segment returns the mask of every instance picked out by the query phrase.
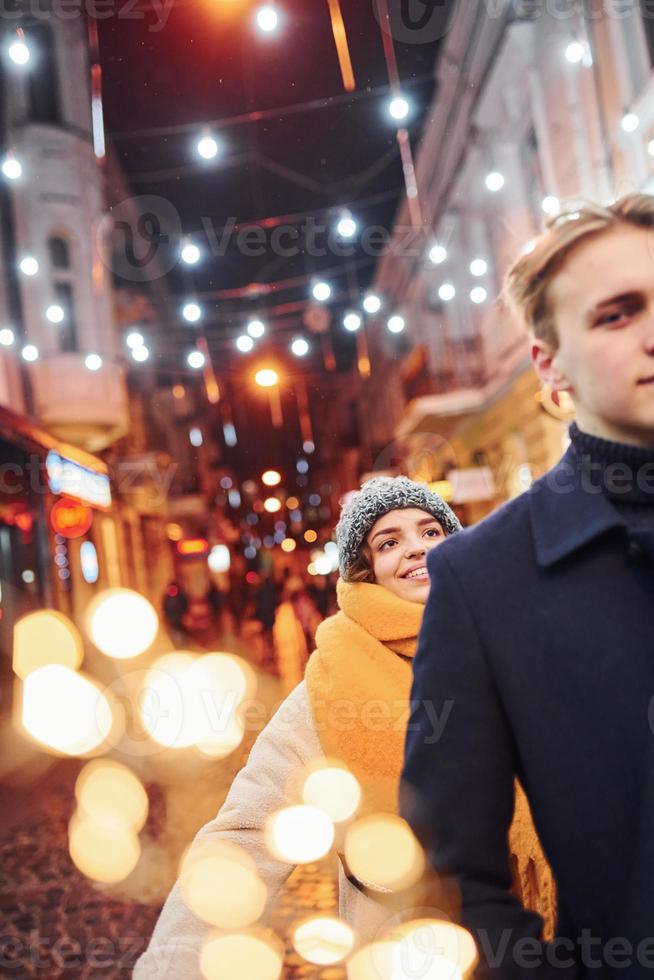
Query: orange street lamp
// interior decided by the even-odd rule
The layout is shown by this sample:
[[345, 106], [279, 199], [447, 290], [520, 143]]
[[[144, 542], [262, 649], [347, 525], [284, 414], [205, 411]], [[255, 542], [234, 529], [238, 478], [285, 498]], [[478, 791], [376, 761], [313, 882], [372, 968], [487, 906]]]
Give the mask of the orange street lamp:
[[283, 420], [280, 395], [278, 386], [279, 382], [279, 376], [276, 370], [270, 369], [259, 369], [255, 376], [255, 381], [257, 385], [268, 390], [272, 421], [274, 428], [281, 428], [283, 424]]

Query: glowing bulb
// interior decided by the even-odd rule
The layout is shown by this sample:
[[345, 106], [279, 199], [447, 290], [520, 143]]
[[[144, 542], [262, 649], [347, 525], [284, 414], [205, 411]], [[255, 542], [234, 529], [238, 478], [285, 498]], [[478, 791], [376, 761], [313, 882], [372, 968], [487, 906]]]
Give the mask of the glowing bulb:
[[284, 552], [289, 553], [293, 552], [296, 548], [296, 541], [291, 538], [285, 538], [281, 543], [281, 547]]
[[187, 302], [182, 309], [182, 314], [185, 320], [193, 323], [198, 321], [202, 314], [201, 306], [194, 302]]
[[203, 135], [198, 141], [196, 147], [197, 152], [202, 159], [209, 160], [213, 159], [217, 156], [219, 148], [217, 141], [211, 135]]
[[107, 656], [117, 659], [128, 659], [138, 656], [149, 648], [155, 639], [158, 628], [158, 617], [154, 608], [146, 598], [134, 591], [122, 588], [116, 588], [103, 591], [93, 600], [87, 610], [86, 616], [88, 633], [96, 647]]
[[149, 352], [148, 348], [142, 345], [132, 349], [131, 354], [133, 359], [138, 362], [143, 362], [147, 360], [149, 356]]
[[195, 370], [198, 370], [204, 367], [205, 363], [205, 357], [203, 353], [196, 350], [189, 353], [187, 357], [187, 362], [190, 367]]
[[376, 314], [381, 308], [381, 299], [375, 294], [368, 294], [363, 301], [363, 307], [366, 313], [371, 314]]
[[492, 171], [486, 176], [485, 184], [487, 189], [492, 192], [497, 192], [503, 188], [505, 183], [505, 178], [499, 171]]
[[5, 346], [10, 346], [14, 344], [15, 338], [14, 332], [9, 328], [4, 328], [0, 329], [0, 345]]
[[201, 252], [198, 246], [193, 243], [188, 243], [183, 246], [180, 254], [183, 262], [190, 265], [196, 264], [201, 259]]
[[251, 336], [246, 335], [242, 335], [237, 338], [236, 342], [236, 346], [239, 351], [246, 353], [253, 349], [254, 343]]
[[264, 506], [265, 510], [269, 513], [274, 513], [278, 512], [281, 508], [281, 503], [279, 499], [275, 497], [268, 497], [264, 502]]
[[251, 320], [247, 326], [247, 331], [250, 336], [255, 339], [261, 338], [265, 333], [265, 324], [259, 320]]
[[351, 332], [357, 331], [361, 325], [361, 317], [357, 314], [352, 312], [345, 315], [343, 322], [344, 328]]
[[85, 359], [85, 365], [87, 369], [93, 372], [98, 371], [101, 367], [103, 362], [101, 356], [97, 354], [93, 353], [88, 355]]
[[340, 236], [347, 239], [354, 237], [357, 231], [357, 224], [349, 213], [344, 213], [340, 218], [337, 224], [337, 231]]
[[277, 486], [281, 481], [281, 475], [278, 471], [272, 470], [266, 470], [262, 475], [262, 482], [267, 486]]
[[24, 256], [20, 262], [20, 271], [27, 276], [33, 276], [37, 274], [39, 270], [39, 265], [37, 260], [32, 256]]
[[58, 304], [50, 304], [45, 311], [46, 318], [52, 323], [57, 324], [63, 322], [65, 315], [64, 309]]
[[277, 12], [273, 6], [266, 5], [258, 9], [256, 16], [256, 22], [259, 29], [265, 33], [272, 33], [277, 29], [279, 21], [279, 17]]
[[30, 50], [24, 40], [20, 39], [15, 41], [9, 46], [8, 51], [9, 57], [14, 64], [20, 67], [26, 66], [30, 59]]
[[428, 255], [430, 261], [435, 265], [439, 265], [446, 261], [448, 253], [446, 248], [442, 244], [436, 243], [430, 249]]
[[640, 118], [633, 112], [629, 111], [624, 114], [621, 123], [622, 129], [627, 133], [631, 133], [637, 130], [640, 124]]
[[319, 282], [314, 285], [312, 292], [314, 298], [320, 302], [324, 302], [328, 300], [332, 291], [330, 286], [325, 282]]
[[441, 300], [445, 302], [448, 302], [452, 300], [456, 294], [456, 289], [452, 283], [446, 282], [441, 285], [438, 291], [438, 295]]
[[572, 64], [577, 64], [583, 60], [585, 52], [585, 47], [580, 41], [572, 41], [567, 46], [565, 50], [565, 56], [568, 62]]
[[28, 344], [23, 347], [21, 354], [24, 360], [28, 362], [33, 362], [37, 360], [39, 355], [38, 348], [34, 345]]
[[388, 319], [387, 324], [387, 328], [390, 332], [394, 333], [398, 333], [402, 332], [405, 328], [405, 321], [403, 317], [398, 315], [393, 315]]
[[309, 349], [309, 345], [307, 341], [303, 338], [297, 338], [292, 342], [291, 346], [291, 350], [294, 355], [298, 357], [303, 357], [308, 353]]
[[486, 301], [487, 295], [487, 290], [483, 287], [479, 286], [474, 288], [470, 291], [470, 298], [473, 303], [477, 304], [481, 304]]
[[481, 277], [487, 272], [488, 266], [486, 261], [481, 258], [476, 258], [471, 261], [469, 269], [472, 275], [476, 277]]
[[128, 334], [125, 339], [126, 344], [128, 347], [133, 349], [144, 345], [145, 341], [143, 335], [137, 331], [133, 331]]
[[255, 376], [255, 381], [258, 386], [263, 387], [273, 387], [278, 383], [279, 379], [277, 372], [271, 369], [262, 369], [257, 372]]
[[389, 113], [393, 119], [400, 121], [406, 118], [410, 109], [408, 101], [404, 98], [400, 96], [395, 96], [390, 102], [388, 108]]
[[20, 162], [11, 154], [7, 154], [2, 164], [2, 172], [7, 179], [16, 180], [22, 176], [23, 171]]

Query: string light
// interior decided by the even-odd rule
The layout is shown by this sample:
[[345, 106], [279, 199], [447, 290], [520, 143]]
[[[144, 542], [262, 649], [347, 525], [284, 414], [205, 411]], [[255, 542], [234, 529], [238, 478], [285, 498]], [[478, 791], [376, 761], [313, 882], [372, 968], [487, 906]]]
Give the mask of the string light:
[[37, 360], [39, 355], [38, 349], [35, 345], [31, 344], [26, 344], [23, 348], [21, 353], [24, 360], [28, 362], [33, 362]]
[[31, 55], [30, 50], [22, 35], [22, 31], [19, 30], [19, 35], [18, 39], [12, 42], [9, 46], [7, 50], [8, 55], [13, 64], [19, 67], [24, 67], [29, 63]]
[[357, 331], [361, 325], [361, 317], [357, 313], [351, 312], [346, 314], [343, 320], [343, 324], [346, 329], [351, 332]]
[[5, 328], [0, 329], [0, 345], [8, 347], [14, 344], [15, 338], [14, 332], [9, 328], [5, 327]]
[[396, 96], [389, 102], [388, 110], [391, 117], [395, 120], [399, 121], [403, 120], [408, 116], [410, 109], [408, 101], [403, 96]]
[[330, 285], [322, 281], [315, 284], [312, 290], [312, 294], [315, 299], [320, 302], [325, 302], [330, 298], [332, 290]]
[[196, 322], [201, 318], [202, 312], [201, 308], [196, 302], [187, 302], [182, 309], [182, 314], [185, 320], [192, 323]]
[[143, 336], [140, 332], [136, 331], [132, 331], [126, 336], [125, 341], [127, 346], [132, 349], [140, 347], [144, 345], [145, 341]]
[[382, 303], [380, 297], [375, 294], [367, 294], [363, 301], [363, 308], [367, 314], [376, 314], [381, 308]]
[[338, 235], [345, 239], [353, 238], [357, 232], [357, 224], [349, 211], [343, 211], [339, 219], [336, 228]]
[[250, 336], [255, 339], [261, 338], [265, 333], [266, 328], [264, 323], [259, 320], [251, 320], [247, 326], [247, 331]]
[[390, 332], [394, 333], [398, 333], [402, 332], [405, 328], [405, 321], [403, 317], [399, 315], [393, 315], [388, 319], [387, 324], [387, 328]]
[[201, 136], [196, 145], [196, 151], [201, 158], [208, 161], [213, 159], [217, 156], [219, 149], [218, 143], [214, 137], [207, 133], [206, 133]]
[[269, 34], [275, 32], [279, 24], [279, 16], [277, 10], [269, 4], [259, 8], [256, 14], [256, 22], [258, 27], [261, 32]]
[[143, 345], [139, 345], [141, 346], [134, 347], [131, 352], [132, 358], [136, 361], [140, 363], [144, 362], [148, 359], [149, 355], [149, 351], [147, 347]]
[[296, 338], [291, 344], [291, 352], [297, 357], [304, 357], [309, 351], [309, 343], [303, 338]]
[[185, 264], [192, 265], [196, 264], [201, 259], [201, 250], [196, 244], [188, 242], [182, 248], [180, 254], [181, 259]]
[[473, 288], [470, 293], [470, 298], [473, 303], [477, 304], [481, 304], [486, 300], [487, 296], [487, 292], [485, 288], [479, 286]]
[[471, 261], [469, 269], [472, 275], [476, 277], [481, 277], [487, 272], [488, 266], [486, 261], [481, 258], [476, 258]]
[[39, 270], [39, 265], [37, 260], [32, 256], [29, 255], [22, 258], [19, 265], [20, 271], [27, 276], [33, 276], [37, 274]]
[[63, 322], [65, 315], [64, 309], [58, 304], [50, 304], [45, 311], [46, 318], [52, 323], [57, 324]]
[[247, 353], [253, 349], [254, 343], [251, 336], [246, 335], [242, 335], [237, 338], [236, 343], [237, 349], [243, 353]]
[[623, 116], [621, 123], [622, 128], [624, 132], [629, 133], [635, 132], [638, 128], [640, 124], [640, 120], [637, 114], [631, 111], [626, 111]]
[[446, 247], [439, 243], [435, 243], [430, 249], [428, 255], [430, 261], [435, 265], [439, 265], [446, 261], [448, 253]]
[[584, 44], [577, 40], [572, 40], [567, 46], [565, 50], [565, 56], [567, 61], [572, 64], [577, 64], [583, 60], [585, 53], [585, 48]]
[[23, 171], [22, 166], [11, 151], [10, 151], [3, 160], [2, 167], [2, 172], [7, 179], [16, 180], [22, 176]]
[[198, 370], [204, 367], [205, 363], [205, 356], [201, 351], [195, 350], [189, 353], [187, 357], [187, 362], [190, 367], [195, 370]]
[[90, 353], [85, 359], [85, 365], [87, 369], [94, 372], [100, 369], [103, 363], [102, 359], [99, 354], [94, 353]]
[[492, 171], [486, 176], [485, 185], [488, 190], [492, 192], [497, 192], [503, 188], [505, 183], [505, 178], [499, 171]]
[[446, 282], [441, 285], [438, 291], [438, 295], [441, 300], [445, 302], [448, 302], [452, 300], [456, 294], [456, 290], [453, 284], [449, 282]]
[[279, 381], [279, 377], [276, 371], [272, 369], [260, 369], [255, 376], [255, 381], [258, 386], [266, 388], [267, 387], [274, 387]]

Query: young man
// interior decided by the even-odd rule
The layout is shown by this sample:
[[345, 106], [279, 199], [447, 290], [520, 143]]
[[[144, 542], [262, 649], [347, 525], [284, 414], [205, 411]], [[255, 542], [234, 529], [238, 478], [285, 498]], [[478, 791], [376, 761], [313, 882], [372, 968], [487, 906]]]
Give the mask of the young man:
[[[432, 584], [414, 664], [413, 711], [406, 746], [401, 809], [425, 847], [443, 887], [432, 903], [475, 933], [481, 960], [477, 978], [654, 978], [654, 197], [632, 195], [607, 208], [591, 207], [558, 217], [530, 253], [519, 259], [507, 277], [507, 298], [531, 330], [533, 364], [545, 385], [573, 396], [578, 421], [571, 429], [571, 446], [559, 464], [523, 494], [477, 526], [447, 540], [428, 556]], [[526, 791], [540, 837], [558, 886], [558, 920], [555, 940], [541, 944], [541, 917], [522, 908], [512, 894], [507, 845], [517, 775]], [[451, 709], [440, 740], [429, 739], [426, 702]]]

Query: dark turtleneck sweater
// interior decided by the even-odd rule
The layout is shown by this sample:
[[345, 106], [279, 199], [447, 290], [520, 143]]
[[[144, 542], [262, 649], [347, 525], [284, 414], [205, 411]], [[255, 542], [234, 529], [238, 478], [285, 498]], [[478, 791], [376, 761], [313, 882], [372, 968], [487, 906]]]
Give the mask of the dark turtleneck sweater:
[[600, 489], [608, 497], [630, 530], [654, 530], [654, 447], [641, 447], [610, 441], [582, 432], [574, 422], [570, 428], [570, 437], [580, 465], [585, 471], [591, 486]]

